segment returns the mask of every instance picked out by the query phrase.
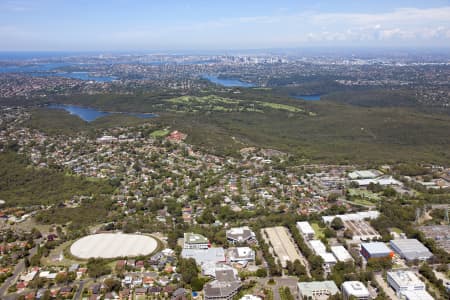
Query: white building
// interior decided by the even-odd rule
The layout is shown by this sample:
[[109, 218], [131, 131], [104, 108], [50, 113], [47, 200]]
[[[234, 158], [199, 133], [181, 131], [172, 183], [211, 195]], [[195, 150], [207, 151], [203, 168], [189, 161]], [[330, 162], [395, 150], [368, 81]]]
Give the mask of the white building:
[[349, 214], [338, 215], [330, 216], [322, 216], [322, 220], [326, 223], [331, 223], [334, 219], [334, 218], [338, 217], [343, 221], [361, 221], [367, 219], [377, 219], [380, 215], [379, 211], [378, 211], [372, 210], [374, 211], [369, 211], [353, 213]]
[[262, 298], [258, 296], [256, 296], [249, 294], [244, 295], [241, 299], [240, 297], [240, 300], [261, 300]]
[[416, 276], [414, 272], [401, 270], [402, 271], [395, 271], [387, 272], [387, 279], [388, 283], [395, 291], [397, 295], [400, 299], [405, 298], [409, 300], [417, 300], [423, 298], [417, 298], [418, 295], [422, 295], [422, 297], [430, 297], [433, 299], [426, 291], [426, 287], [424, 282], [423, 282]]
[[337, 259], [338, 261], [343, 262], [349, 262], [354, 261], [350, 253], [342, 246], [333, 246], [332, 245], [331, 250], [333, 254]]
[[436, 300], [425, 290], [423, 291], [406, 291], [402, 293], [403, 299], [408, 300]]
[[352, 295], [355, 299], [362, 300], [369, 300], [370, 298], [370, 294], [366, 286], [362, 283], [358, 281], [347, 281], [343, 283], [342, 282], [341, 291], [342, 289], [343, 299], [345, 300], [349, 300]]
[[207, 249], [210, 247], [210, 243], [208, 239], [202, 235], [193, 233], [184, 233], [184, 243], [183, 248], [186, 249]]
[[335, 265], [337, 261], [333, 254], [329, 252], [326, 251], [326, 246], [319, 240], [310, 240], [309, 243], [314, 253], [322, 258], [324, 262], [324, 265], [323, 265], [325, 272], [331, 272], [331, 267]]
[[231, 244], [241, 243], [239, 244], [246, 243], [252, 243], [256, 242], [256, 236], [254, 232], [247, 226], [243, 226], [245, 227], [240, 227], [232, 228], [226, 231], [226, 235], [228, 242], [233, 243]]
[[383, 174], [380, 171], [376, 170], [356, 170], [358, 171], [351, 172], [348, 174], [348, 178], [352, 180], [361, 179], [373, 179]]
[[248, 247], [236, 247], [238, 248], [233, 248], [229, 249], [227, 253], [227, 257], [230, 262], [251, 262], [255, 260], [255, 251]]
[[304, 282], [300, 282], [297, 284], [299, 299], [307, 298], [308, 299], [327, 299], [331, 296], [339, 293], [339, 290], [334, 282], [334, 281], [329, 280], [327, 281], [320, 281]]
[[391, 176], [389, 176], [385, 175], [387, 176], [382, 176], [377, 178], [371, 179], [367, 179], [353, 180], [360, 186], [367, 186], [371, 184], [371, 183], [376, 184], [378, 184], [382, 186], [389, 186], [393, 185], [400, 186], [404, 185], [399, 181], [395, 179]]
[[297, 222], [296, 225], [297, 228], [306, 240], [310, 240], [314, 239], [315, 235], [315, 232], [311, 225], [310, 226], [309, 222], [303, 221], [305, 222]]

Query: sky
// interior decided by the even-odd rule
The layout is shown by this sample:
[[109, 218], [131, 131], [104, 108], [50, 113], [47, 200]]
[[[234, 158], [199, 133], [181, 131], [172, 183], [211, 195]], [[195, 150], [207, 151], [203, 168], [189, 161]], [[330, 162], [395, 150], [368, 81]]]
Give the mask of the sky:
[[228, 0], [224, 1], [204, 0], [0, 0], [0, 51], [97, 51], [192, 50], [221, 50], [320, 47], [328, 48], [339, 47], [378, 47], [450, 48], [450, 0], [407, 1], [403, 0], [311, 0], [307, 1], [267, 0]]

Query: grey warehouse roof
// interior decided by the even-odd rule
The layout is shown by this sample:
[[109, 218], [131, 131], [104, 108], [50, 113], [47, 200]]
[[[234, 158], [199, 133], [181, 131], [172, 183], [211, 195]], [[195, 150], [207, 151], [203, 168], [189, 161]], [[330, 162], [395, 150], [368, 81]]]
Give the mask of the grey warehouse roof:
[[394, 250], [396, 252], [401, 256], [408, 260], [423, 259], [427, 259], [432, 257], [433, 255], [421, 242], [416, 239], [400, 239], [396, 240], [391, 240], [390, 242], [391, 246]]

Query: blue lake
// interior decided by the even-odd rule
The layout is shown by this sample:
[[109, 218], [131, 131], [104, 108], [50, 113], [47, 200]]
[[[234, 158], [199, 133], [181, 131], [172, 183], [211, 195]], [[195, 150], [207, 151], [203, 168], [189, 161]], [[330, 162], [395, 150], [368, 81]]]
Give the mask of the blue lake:
[[47, 107], [53, 109], [61, 109], [66, 111], [73, 115], [75, 115], [88, 122], [92, 122], [98, 118], [106, 116], [113, 114], [124, 114], [141, 118], [153, 118], [158, 116], [156, 114], [148, 113], [139, 113], [117, 112], [108, 112], [102, 111], [92, 108], [83, 107], [74, 105], [56, 104], [52, 104]]
[[316, 101], [320, 100], [322, 95], [320, 94], [316, 94], [312, 95], [299, 95], [291, 96], [296, 99], [300, 99], [308, 101]]
[[252, 83], [246, 82], [236, 79], [232, 79], [226, 78], [226, 79], [211, 75], [203, 75], [202, 78], [206, 79], [213, 83], [227, 87], [245, 87], [247, 88], [256, 86]]

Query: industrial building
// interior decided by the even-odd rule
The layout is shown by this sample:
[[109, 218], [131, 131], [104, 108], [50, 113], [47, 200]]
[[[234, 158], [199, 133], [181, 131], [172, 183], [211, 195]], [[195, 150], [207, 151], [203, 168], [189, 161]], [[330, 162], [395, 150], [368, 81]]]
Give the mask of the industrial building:
[[390, 245], [393, 250], [403, 258], [408, 261], [419, 260], [426, 260], [430, 259], [433, 255], [421, 242], [416, 239], [399, 239], [395, 240], [391, 240]]
[[309, 223], [309, 222], [304, 221], [302, 222], [297, 222], [296, 225], [297, 228], [302, 235], [305, 239], [306, 240], [310, 240], [314, 239], [315, 235], [315, 231], [314, 230]]
[[297, 284], [299, 299], [305, 299], [303, 298], [312, 299], [327, 299], [331, 296], [339, 293], [339, 290], [334, 281], [314, 281], [310, 282], [300, 282]]
[[395, 290], [396, 294], [400, 299], [415, 300], [424, 300], [433, 299], [426, 290], [426, 285], [416, 276], [414, 272], [407, 270], [403, 270], [399, 271], [395, 271], [387, 272], [387, 280], [389, 285]]
[[342, 283], [341, 287], [343, 298], [345, 300], [349, 300], [352, 296], [352, 299], [363, 300], [369, 300], [370, 298], [370, 294], [367, 288], [362, 282], [356, 281], [347, 281]]
[[331, 249], [332, 252], [339, 262], [350, 262], [354, 261], [354, 260], [349, 252], [342, 246], [332, 246]]
[[382, 175], [383, 174], [379, 171], [377, 170], [356, 170], [358, 171], [351, 172], [348, 174], [348, 178], [352, 180], [361, 179], [373, 179]]
[[338, 217], [343, 221], [361, 221], [367, 219], [374, 219], [378, 218], [380, 214], [379, 211], [374, 210], [372, 211], [359, 212], [348, 214], [339, 215], [327, 216], [322, 216], [322, 219], [324, 223], [330, 224], [334, 219], [334, 218]]
[[184, 233], [184, 241], [183, 248], [186, 249], [207, 249], [211, 246], [209, 240], [205, 237], [203, 235], [192, 233]]
[[403, 184], [392, 176], [388, 175], [384, 175], [386, 176], [381, 176], [377, 178], [371, 179], [366, 179], [352, 180], [355, 182], [361, 187], [365, 186], [369, 186], [371, 184], [377, 184], [383, 186], [392, 186], [390, 185], [402, 186]]
[[362, 243], [360, 252], [365, 259], [367, 260], [371, 258], [379, 258], [390, 257], [392, 258], [394, 254], [392, 250], [383, 243], [381, 242], [372, 242], [370, 243]]

